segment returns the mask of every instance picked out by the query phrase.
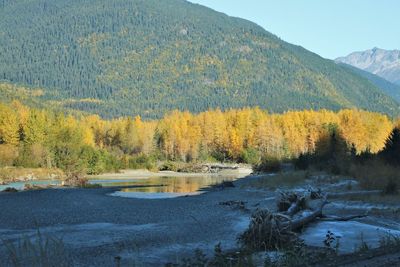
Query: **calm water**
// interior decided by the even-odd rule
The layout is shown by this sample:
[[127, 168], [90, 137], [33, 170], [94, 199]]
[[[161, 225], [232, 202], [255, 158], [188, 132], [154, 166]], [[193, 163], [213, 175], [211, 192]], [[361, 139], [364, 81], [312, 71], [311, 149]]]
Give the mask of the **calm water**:
[[[137, 179], [91, 179], [89, 182], [93, 184], [100, 184], [104, 187], [122, 187], [122, 189], [111, 194], [112, 196], [141, 198], [168, 198], [181, 196], [201, 194], [203, 189], [205, 189], [210, 186], [226, 181], [233, 181], [239, 178], [236, 176], [214, 176], [207, 175], [200, 177], [152, 177]], [[35, 181], [31, 181], [11, 183], [7, 185], [0, 185], [0, 191], [1, 191], [8, 187], [13, 187], [19, 190], [23, 190], [25, 185], [25, 184], [36, 185], [59, 185], [61, 181], [53, 180], [37, 180]]]
[[28, 181], [11, 183], [6, 185], [0, 185], [0, 192], [8, 187], [12, 187], [18, 190], [23, 190], [25, 186], [25, 184], [36, 185], [59, 185], [61, 182], [57, 180], [37, 180], [33, 181]]
[[205, 189], [210, 186], [226, 181], [233, 181], [239, 178], [236, 176], [208, 176], [206, 175], [202, 177], [153, 177], [145, 179], [119, 180], [91, 180], [91, 183], [99, 183], [105, 186], [129, 186], [129, 188], [125, 188], [112, 194], [113, 196], [139, 198], [169, 198], [190, 195], [194, 195], [202, 193], [202, 189]]

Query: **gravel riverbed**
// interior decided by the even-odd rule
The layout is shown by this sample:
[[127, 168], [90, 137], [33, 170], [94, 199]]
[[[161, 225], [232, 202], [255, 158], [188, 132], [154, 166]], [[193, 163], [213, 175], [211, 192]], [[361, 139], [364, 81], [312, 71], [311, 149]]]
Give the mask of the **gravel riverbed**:
[[[239, 210], [218, 204], [223, 201], [240, 200], [247, 201], [247, 205], [252, 206], [263, 201], [272, 205], [274, 201], [265, 201], [266, 196], [265, 192], [239, 189], [242, 180], [236, 182], [236, 188], [214, 189], [201, 195], [164, 199], [140, 199], [115, 197], [108, 195], [116, 190], [111, 188], [95, 189], [53, 189], [13, 193], [0, 193], [0, 240], [15, 240], [24, 236], [35, 236], [38, 228], [42, 234], [62, 238], [67, 250], [73, 257], [74, 266], [113, 266], [115, 256], [121, 256], [123, 264], [137, 263], [150, 266], [159, 265], [178, 260], [192, 255], [194, 250], [198, 248], [209, 254], [213, 252], [214, 246], [220, 242], [224, 249], [230, 249], [237, 246], [236, 237], [248, 227], [250, 212]], [[0, 246], [0, 258], [6, 258], [5, 246]]]
[[[275, 189], [258, 189], [248, 185], [261, 176], [250, 176], [234, 181], [235, 187], [214, 187], [202, 194], [163, 199], [144, 199], [110, 196], [120, 188], [82, 189], [53, 189], [30, 191], [15, 193], [0, 193], [0, 266], [7, 266], [7, 257], [11, 254], [2, 241], [8, 241], [18, 244], [23, 237], [36, 238], [38, 229], [42, 235], [60, 238], [65, 245], [65, 253], [70, 255], [74, 266], [115, 266], [115, 257], [121, 257], [121, 266], [162, 266], [168, 263], [175, 263], [193, 255], [196, 249], [200, 249], [207, 255], [213, 255], [215, 245], [221, 243], [223, 250], [238, 248], [237, 237], [248, 227], [251, 214], [257, 208], [276, 209], [275, 196]], [[334, 199], [323, 211], [330, 215], [345, 215], [371, 213], [368, 217], [348, 222], [329, 223], [325, 222], [314, 222], [300, 235], [308, 245], [323, 246], [323, 240], [328, 229], [341, 237], [345, 245], [341, 246], [341, 253], [352, 253], [354, 247], [360, 245], [360, 236], [371, 246], [377, 246], [382, 235], [388, 232], [394, 234], [400, 233], [397, 213], [400, 209], [398, 205], [379, 204], [379, 213], [373, 208], [378, 204], [364, 203], [360, 205], [356, 202]], [[245, 201], [245, 209], [221, 204], [230, 201]], [[308, 181], [300, 187], [308, 188], [312, 182]], [[322, 189], [331, 189], [331, 185], [324, 185]]]

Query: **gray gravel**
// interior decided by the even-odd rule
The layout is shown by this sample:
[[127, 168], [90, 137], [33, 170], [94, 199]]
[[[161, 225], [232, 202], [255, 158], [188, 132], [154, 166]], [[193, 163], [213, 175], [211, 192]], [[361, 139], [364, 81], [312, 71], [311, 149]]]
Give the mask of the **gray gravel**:
[[[247, 201], [247, 207], [255, 207], [257, 203], [265, 202], [273, 205], [273, 201], [264, 199], [271, 197], [264, 192], [240, 189], [240, 186], [220, 190], [216, 189], [200, 195], [167, 199], [134, 199], [108, 196], [116, 189], [54, 189], [22, 192], [14, 194], [8, 193], [0, 193], [0, 240], [16, 240], [24, 236], [34, 236], [38, 228], [44, 234], [61, 237], [66, 245], [68, 254], [72, 256], [75, 266], [113, 266], [115, 256], [122, 256], [122, 266], [134, 264], [149, 266], [157, 266], [178, 260], [191, 255], [197, 247], [211, 255], [216, 244], [220, 241], [223, 248], [230, 249], [237, 246], [236, 237], [248, 227], [250, 211], [240, 211], [228, 206], [219, 205], [220, 201], [238, 200]], [[4, 246], [0, 245], [0, 258], [5, 259], [6, 255]], [[235, 182], [238, 186], [251, 177]]]

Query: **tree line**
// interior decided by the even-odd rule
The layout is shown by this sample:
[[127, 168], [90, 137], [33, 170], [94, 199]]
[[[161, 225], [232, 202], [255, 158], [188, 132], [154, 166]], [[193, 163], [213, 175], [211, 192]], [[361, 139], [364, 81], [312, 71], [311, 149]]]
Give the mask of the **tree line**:
[[377, 153], [383, 149], [386, 141], [395, 125], [386, 115], [355, 109], [335, 112], [326, 110], [315, 111], [311, 110], [286, 112], [282, 114], [270, 114], [266, 111], [258, 108], [233, 109], [226, 111], [216, 109], [196, 114], [188, 112], [172, 111], [159, 120], [142, 120], [140, 116], [105, 120], [96, 115], [72, 115], [51, 110], [31, 108], [16, 101], [9, 104], [0, 104], [0, 165], [9, 166], [60, 168], [68, 172], [77, 171], [93, 174], [123, 168], [154, 168], [157, 161], [178, 161], [183, 162], [226, 161], [256, 164], [267, 159], [283, 160], [296, 158], [300, 156], [315, 152], [322, 137], [330, 135], [333, 128], [339, 132], [347, 146], [352, 148], [355, 154], [359, 155], [366, 151]]

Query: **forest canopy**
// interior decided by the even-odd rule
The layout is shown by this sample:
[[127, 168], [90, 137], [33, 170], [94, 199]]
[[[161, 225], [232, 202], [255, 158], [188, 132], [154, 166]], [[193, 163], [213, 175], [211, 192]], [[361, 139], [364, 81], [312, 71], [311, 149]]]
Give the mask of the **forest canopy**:
[[376, 154], [381, 150], [394, 127], [394, 123], [385, 115], [361, 110], [348, 109], [335, 112], [326, 110], [316, 111], [309, 110], [288, 112], [281, 114], [270, 114], [264, 110], [257, 108], [232, 109], [224, 112], [218, 109], [195, 114], [188, 112], [172, 111], [159, 120], [142, 120], [139, 116], [105, 120], [96, 115], [72, 115], [50, 110], [31, 108], [15, 101], [10, 104], [0, 104], [0, 165], [5, 166], [44, 167], [56, 167], [67, 171], [79, 169], [87, 173], [98, 173], [120, 168], [150, 167], [151, 160], [165, 160], [191, 162], [213, 160], [255, 163], [263, 158], [272, 158], [280, 160], [297, 158], [301, 154], [314, 153], [318, 140], [330, 133], [333, 126], [340, 133], [349, 147], [353, 147], [358, 155], [366, 150]]

